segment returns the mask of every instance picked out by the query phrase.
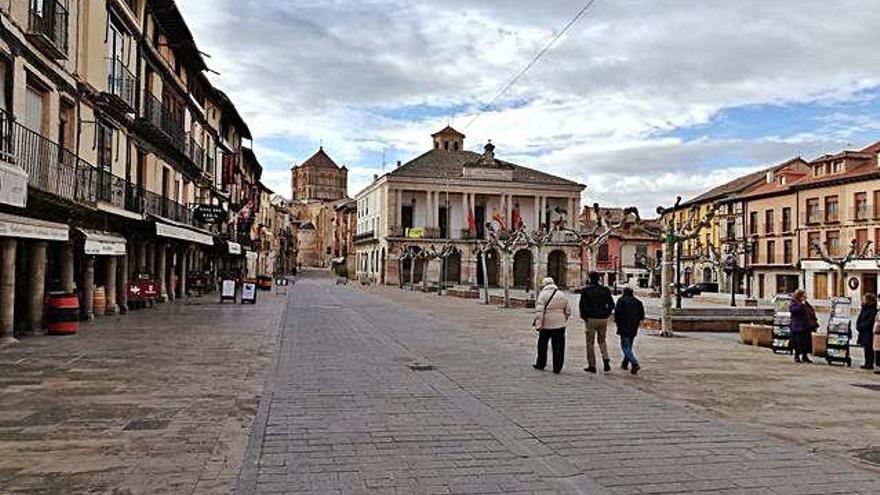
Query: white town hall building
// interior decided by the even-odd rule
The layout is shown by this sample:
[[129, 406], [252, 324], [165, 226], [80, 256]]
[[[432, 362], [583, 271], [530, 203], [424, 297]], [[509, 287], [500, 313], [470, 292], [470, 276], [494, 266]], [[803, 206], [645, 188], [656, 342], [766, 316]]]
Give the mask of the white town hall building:
[[[357, 195], [357, 233], [354, 240], [358, 278], [394, 285], [401, 282], [400, 273], [402, 265], [404, 282], [410, 280], [410, 270], [414, 268], [413, 279], [419, 283], [426, 270], [421, 261], [399, 263], [400, 255], [409, 249], [418, 251], [432, 245], [438, 247], [449, 240], [459, 251], [444, 262], [444, 280], [453, 284], [478, 285], [484, 283], [477, 241], [486, 237], [486, 223], [523, 224], [527, 231], [537, 230], [564, 216], [570, 227], [576, 229], [581, 195], [585, 185], [494, 158], [494, 145], [488, 143], [483, 154], [464, 150], [464, 135], [449, 126], [433, 135], [433, 149], [381, 176]], [[536, 268], [540, 276], [549, 274], [563, 287], [578, 287], [583, 281], [580, 245], [576, 242], [549, 243], [542, 251], [546, 259], [534, 263], [534, 254], [527, 247], [516, 253], [509, 274], [514, 288], [532, 288]], [[499, 253], [490, 252], [486, 255], [489, 286], [497, 286], [500, 279]], [[438, 261], [427, 264], [428, 281], [436, 281], [442, 264]]]

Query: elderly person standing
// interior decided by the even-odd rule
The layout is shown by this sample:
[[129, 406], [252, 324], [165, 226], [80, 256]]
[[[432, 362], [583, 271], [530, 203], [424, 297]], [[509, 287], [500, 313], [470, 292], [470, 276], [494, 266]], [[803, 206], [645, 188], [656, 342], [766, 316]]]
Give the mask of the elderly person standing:
[[790, 326], [792, 346], [794, 351], [794, 360], [798, 363], [812, 363], [808, 356], [811, 351], [812, 341], [812, 333], [818, 326], [814, 310], [807, 301], [805, 291], [801, 290], [797, 290], [794, 294], [789, 310], [791, 315]]
[[867, 293], [862, 296], [862, 305], [860, 313], [857, 320], [856, 326], [858, 333], [858, 342], [864, 350], [864, 365], [860, 368], [868, 370], [874, 369], [875, 363], [875, 351], [873, 343], [874, 338], [873, 333], [878, 310], [877, 305], [877, 297], [871, 293]]
[[553, 373], [559, 374], [563, 368], [564, 358], [566, 325], [571, 313], [571, 306], [567, 296], [560, 292], [553, 279], [548, 277], [543, 280], [542, 289], [536, 301], [535, 310], [536, 315], [533, 325], [539, 333], [537, 348], [537, 359], [534, 368], [541, 370], [545, 368], [547, 360], [548, 341], [552, 342], [553, 364]]

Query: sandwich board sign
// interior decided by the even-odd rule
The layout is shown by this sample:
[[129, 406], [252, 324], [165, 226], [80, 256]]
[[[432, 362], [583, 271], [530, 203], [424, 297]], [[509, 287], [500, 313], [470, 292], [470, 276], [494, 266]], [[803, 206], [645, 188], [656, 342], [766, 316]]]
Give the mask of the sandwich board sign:
[[252, 304], [256, 304], [256, 283], [252, 281], [245, 281], [242, 286], [241, 304], [249, 303]]
[[231, 279], [225, 279], [222, 281], [221, 294], [221, 303], [227, 300], [235, 301], [236, 293], [236, 281]]

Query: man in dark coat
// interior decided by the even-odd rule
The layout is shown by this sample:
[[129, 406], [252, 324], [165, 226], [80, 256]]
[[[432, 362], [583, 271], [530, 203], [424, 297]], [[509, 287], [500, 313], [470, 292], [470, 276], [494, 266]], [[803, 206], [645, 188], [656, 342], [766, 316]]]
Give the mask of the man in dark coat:
[[633, 351], [633, 345], [641, 323], [645, 316], [644, 307], [641, 301], [635, 297], [632, 288], [625, 288], [622, 295], [617, 302], [614, 312], [614, 316], [624, 358], [621, 365], [622, 369], [627, 369], [630, 363], [632, 366], [631, 373], [636, 375], [641, 367]]
[[865, 354], [865, 364], [860, 368], [868, 370], [873, 369], [875, 364], [874, 360], [875, 356], [875, 350], [873, 346], [873, 332], [876, 316], [878, 311], [877, 304], [877, 299], [875, 295], [867, 292], [862, 299], [862, 308], [857, 320], [856, 327], [858, 334], [858, 343], [863, 347]]
[[582, 289], [579, 304], [580, 316], [585, 322], [586, 351], [588, 366], [585, 371], [592, 373], [597, 373], [594, 343], [598, 340], [598, 345], [603, 359], [605, 372], [611, 371], [610, 362], [607, 349], [606, 340], [607, 322], [614, 309], [614, 302], [610, 290], [599, 282], [600, 275], [592, 270], [589, 274], [589, 284]]

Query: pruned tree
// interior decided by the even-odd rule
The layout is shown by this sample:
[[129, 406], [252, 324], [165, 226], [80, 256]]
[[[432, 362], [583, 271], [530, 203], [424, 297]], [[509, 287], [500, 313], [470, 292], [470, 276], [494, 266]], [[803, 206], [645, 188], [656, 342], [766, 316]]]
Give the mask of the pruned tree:
[[[426, 263], [423, 277], [426, 282], [427, 278], [427, 275], [429, 264], [431, 260], [441, 260], [441, 263], [445, 261], [448, 257], [457, 252], [457, 250], [452, 244], [451, 240], [446, 240], [442, 246], [438, 249], [433, 243], [428, 248], [424, 250]], [[438, 270], [437, 285], [438, 289], [437, 293], [440, 295], [445, 281], [442, 266], [440, 270]], [[427, 285], [425, 282], [424, 286], [427, 291]]]
[[[860, 247], [857, 240], [853, 239], [850, 244], [850, 249], [845, 255], [836, 257], [827, 252], [824, 246], [820, 243], [814, 241], [811, 246], [817, 253], [821, 259], [836, 269], [837, 273], [837, 286], [835, 289], [836, 293], [843, 297], [846, 293], [846, 286], [845, 282], [846, 266], [855, 259], [868, 259], [868, 253], [872, 245], [872, 241], [867, 241], [864, 246]], [[878, 260], [878, 266], [880, 266], [880, 259], [875, 256], [875, 260]]]
[[637, 266], [647, 271], [649, 276], [648, 286], [653, 290], [657, 287], [657, 274], [661, 273], [662, 265], [662, 261], [653, 256], [641, 256], [636, 262]]
[[675, 222], [674, 214], [680, 207], [681, 197], [677, 197], [675, 205], [671, 208], [658, 207], [657, 212], [660, 217], [661, 230], [657, 231], [642, 226], [637, 211], [635, 212], [636, 220], [635, 228], [649, 235], [656, 236], [663, 244], [663, 254], [661, 274], [661, 335], [669, 337], [673, 336], [671, 313], [672, 299], [671, 289], [673, 274], [673, 253], [676, 245], [698, 237], [701, 231], [713, 222], [718, 208], [717, 204], [712, 206], [702, 217], [697, 206], [691, 207], [685, 219], [680, 224]]
[[502, 274], [503, 304], [505, 308], [510, 308], [510, 279], [509, 272], [513, 257], [520, 248], [529, 246], [529, 235], [525, 232], [524, 227], [520, 226], [514, 230], [501, 230], [489, 229], [489, 236], [492, 241], [493, 245], [497, 247], [501, 253], [502, 259]]
[[602, 211], [598, 203], [594, 203], [592, 207], [595, 219], [589, 225], [584, 225], [584, 230], [580, 237], [583, 248], [587, 250], [589, 265], [591, 270], [596, 270], [597, 264], [597, 256], [599, 248], [607, 244], [610, 237], [619, 233], [625, 226], [632, 215], [638, 211], [635, 207], [631, 207], [625, 208], [620, 218], [616, 221], [612, 221], [608, 210]]

